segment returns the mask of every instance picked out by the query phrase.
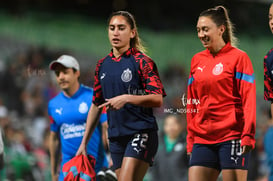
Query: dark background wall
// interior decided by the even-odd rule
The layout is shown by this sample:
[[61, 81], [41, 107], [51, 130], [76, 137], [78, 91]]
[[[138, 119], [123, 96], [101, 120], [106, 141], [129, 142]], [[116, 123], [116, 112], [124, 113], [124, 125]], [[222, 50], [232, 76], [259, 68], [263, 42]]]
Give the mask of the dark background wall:
[[110, 13], [116, 10], [127, 10], [133, 13], [137, 20], [139, 25], [144, 25], [157, 31], [168, 30], [180, 30], [194, 26], [198, 16], [201, 11], [220, 4], [226, 6], [230, 11], [230, 15], [233, 22], [240, 31], [244, 31], [250, 33], [256, 32], [256, 30], [261, 31], [260, 27], [267, 23], [268, 10], [267, 12], [269, 2], [258, 0], [254, 1], [240, 0], [193, 0], [189, 1], [179, 0], [55, 0], [7, 0], [0, 3], [0, 10], [19, 16], [31, 11], [46, 12], [54, 14], [73, 13], [88, 17], [93, 17], [106, 20]]

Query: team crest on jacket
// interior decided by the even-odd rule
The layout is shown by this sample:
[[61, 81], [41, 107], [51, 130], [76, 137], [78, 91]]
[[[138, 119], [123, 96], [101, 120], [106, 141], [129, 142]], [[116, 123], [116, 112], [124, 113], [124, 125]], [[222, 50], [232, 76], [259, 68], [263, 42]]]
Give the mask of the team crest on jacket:
[[216, 64], [212, 71], [213, 74], [216, 75], [220, 75], [223, 71], [223, 64], [221, 63], [217, 64]]
[[87, 112], [88, 110], [88, 106], [86, 102], [82, 102], [79, 106], [78, 111], [79, 109], [79, 112], [83, 114]]
[[128, 68], [125, 70], [124, 70], [121, 76], [121, 78], [123, 82], [127, 82], [131, 81], [132, 77], [132, 71]]

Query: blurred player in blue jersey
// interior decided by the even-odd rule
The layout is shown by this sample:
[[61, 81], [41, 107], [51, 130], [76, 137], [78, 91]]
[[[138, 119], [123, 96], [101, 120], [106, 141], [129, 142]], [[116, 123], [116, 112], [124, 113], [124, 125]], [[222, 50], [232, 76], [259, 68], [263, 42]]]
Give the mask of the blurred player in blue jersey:
[[[85, 130], [88, 111], [90, 107], [93, 94], [93, 89], [85, 86], [79, 83], [80, 71], [79, 64], [75, 58], [67, 55], [63, 55], [49, 65], [49, 68], [55, 72], [57, 82], [62, 90], [58, 95], [51, 100], [48, 105], [48, 112], [50, 120], [50, 149], [51, 167], [52, 181], [61, 181], [64, 179], [61, 170], [62, 166], [76, 155], [77, 150], [82, 140]], [[103, 124], [107, 124], [107, 117], [105, 113], [101, 115], [100, 120], [101, 124], [96, 127], [90, 140], [87, 144], [87, 153], [95, 157], [96, 161], [95, 169], [96, 173], [103, 167], [107, 167], [108, 165], [102, 139], [102, 125]], [[60, 144], [61, 152], [61, 168], [59, 165], [58, 148]]]
[[157, 132], [158, 128], [156, 120], [153, 114], [152, 107], [160, 107], [163, 103], [163, 96], [166, 95], [158, 73], [157, 68], [153, 60], [142, 52], [145, 52], [140, 41], [134, 17], [129, 12], [123, 11], [113, 12], [109, 19], [108, 30], [108, 36], [113, 50], [105, 57], [98, 61], [95, 74], [93, 103], [88, 114], [87, 124], [85, 134], [77, 154], [86, 154], [87, 143], [90, 136], [94, 131], [100, 113], [103, 107], [107, 107], [108, 132], [110, 151], [113, 162], [113, 166], [118, 177], [118, 181], [142, 181], [146, 173], [148, 168], [152, 163], [158, 147], [158, 136]]

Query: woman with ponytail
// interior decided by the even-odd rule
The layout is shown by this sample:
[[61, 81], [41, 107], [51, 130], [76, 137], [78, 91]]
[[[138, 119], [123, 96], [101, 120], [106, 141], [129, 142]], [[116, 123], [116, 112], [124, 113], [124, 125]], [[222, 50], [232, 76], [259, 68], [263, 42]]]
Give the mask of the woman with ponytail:
[[[247, 54], [235, 47], [236, 39], [233, 34], [233, 26], [230, 20], [226, 8], [222, 6], [217, 6], [206, 10], [199, 15], [197, 26], [197, 31], [198, 37], [203, 45], [206, 49], [193, 56], [191, 63], [191, 67], [188, 84], [187, 125], [187, 151], [190, 156], [189, 167], [189, 181], [216, 181], [221, 171], [222, 173], [223, 181], [247, 181], [247, 175], [248, 163], [250, 152], [255, 146], [256, 114], [256, 96], [255, 79], [252, 64]], [[189, 100], [198, 100], [192, 102]]]
[[139, 37], [134, 17], [128, 11], [119, 11], [113, 13], [110, 17], [108, 23], [108, 36], [113, 50], [105, 57], [98, 61], [95, 73], [93, 104], [89, 111], [85, 133], [81, 145], [76, 155], [82, 154], [86, 155], [86, 145], [97, 123], [97, 119], [103, 107], [106, 107], [109, 126], [108, 130], [109, 146], [114, 168], [119, 181], [142, 181], [150, 164], [151, 166], [158, 146], [157, 123], [152, 108], [161, 106], [163, 102], [163, 96], [166, 95], [155, 64], [151, 58], [144, 54], [144, 50]]

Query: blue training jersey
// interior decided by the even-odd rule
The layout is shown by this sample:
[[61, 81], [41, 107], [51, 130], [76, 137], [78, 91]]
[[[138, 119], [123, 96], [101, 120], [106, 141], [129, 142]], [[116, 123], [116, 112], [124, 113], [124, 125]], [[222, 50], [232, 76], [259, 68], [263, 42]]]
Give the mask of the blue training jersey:
[[[49, 102], [48, 107], [48, 112], [50, 119], [50, 129], [51, 131], [59, 133], [61, 146], [62, 160], [61, 166], [68, 161], [74, 157], [80, 145], [85, 131], [87, 115], [92, 102], [93, 90], [94, 89], [81, 85], [79, 89], [72, 97], [68, 97], [62, 92], [60, 93]], [[101, 124], [98, 124], [91, 137], [87, 146], [87, 153], [95, 157], [96, 163], [95, 169], [97, 173], [103, 166], [107, 166], [105, 162], [106, 160], [106, 156], [102, 140], [102, 131]], [[101, 123], [108, 120], [106, 114], [101, 114], [100, 121]]]

